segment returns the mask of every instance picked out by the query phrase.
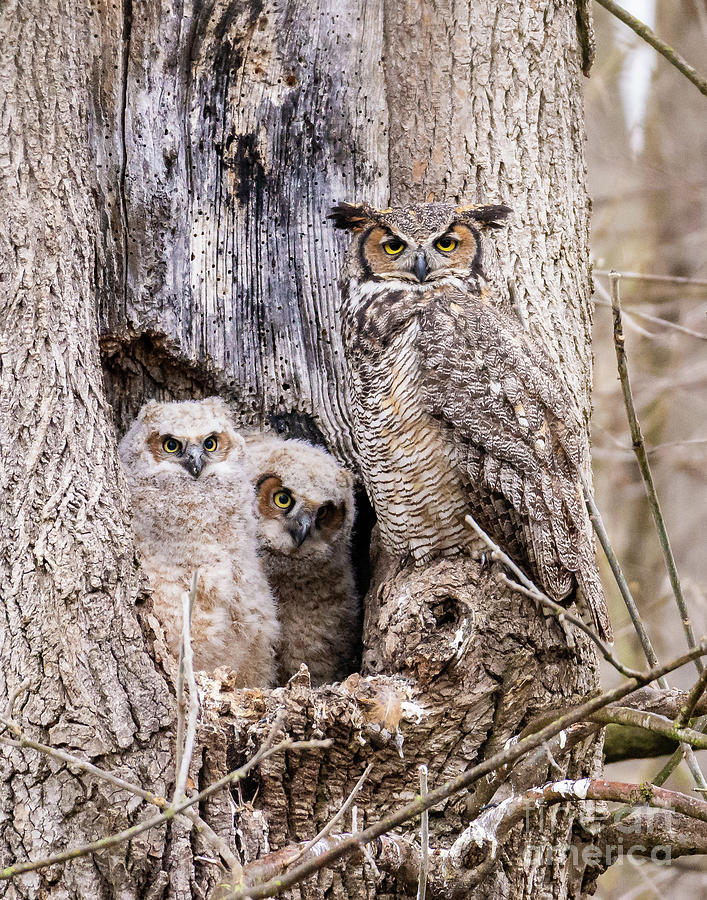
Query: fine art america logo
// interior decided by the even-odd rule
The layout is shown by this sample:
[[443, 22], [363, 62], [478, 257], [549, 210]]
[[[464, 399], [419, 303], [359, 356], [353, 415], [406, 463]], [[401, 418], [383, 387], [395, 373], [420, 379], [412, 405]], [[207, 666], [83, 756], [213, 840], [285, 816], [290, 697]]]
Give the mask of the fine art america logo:
[[[591, 821], [591, 831], [583, 841], [581, 834], [571, 834], [568, 841], [557, 841], [553, 844], [539, 845], [531, 842], [525, 849], [524, 860], [526, 864], [535, 865], [567, 864], [572, 868], [581, 871], [585, 869], [597, 869], [599, 874], [612, 866], [627, 860], [634, 864], [642, 864], [649, 861], [659, 865], [669, 865], [672, 861], [669, 836], [674, 828], [674, 815], [671, 811], [644, 806], [613, 810], [602, 819], [596, 819], [596, 810]], [[524, 825], [526, 834], [537, 836], [555, 825], [559, 807], [540, 808], [532, 803], [528, 803], [525, 810]]]

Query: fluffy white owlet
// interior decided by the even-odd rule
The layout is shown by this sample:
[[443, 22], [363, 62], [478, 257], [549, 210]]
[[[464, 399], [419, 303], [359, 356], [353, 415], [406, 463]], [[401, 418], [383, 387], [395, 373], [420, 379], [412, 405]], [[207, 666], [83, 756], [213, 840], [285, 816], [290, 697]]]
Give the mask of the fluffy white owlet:
[[234, 431], [226, 404], [216, 396], [200, 401], [165, 403], [148, 401], [119, 445], [119, 456], [127, 475], [132, 501], [134, 535], [153, 591], [154, 611], [165, 627], [170, 651], [177, 657], [182, 627], [182, 602], [195, 570], [199, 570], [198, 588], [192, 613], [191, 633], [195, 668], [209, 670], [226, 665], [237, 673], [236, 686], [267, 687], [274, 681], [274, 651], [279, 631], [275, 606], [257, 550], [255, 499], [252, 485], [244, 467], [244, 440]]
[[365, 205], [341, 204], [332, 211], [335, 226], [355, 232], [342, 275], [342, 327], [359, 464], [376, 512], [383, 541], [392, 552], [422, 562], [434, 555], [453, 553], [474, 544], [463, 518], [470, 514], [553, 600], [576, 597], [588, 622], [606, 639], [612, 635], [594, 556], [590, 525], [578, 473], [587, 466], [588, 452], [579, 415], [562, 380], [547, 357], [514, 316], [499, 307], [481, 275], [481, 229], [493, 227], [510, 212], [506, 206], [459, 207], [438, 203], [382, 210]]
[[354, 512], [353, 477], [324, 450], [300, 440], [284, 440], [272, 434], [245, 434], [248, 461], [256, 489], [259, 542], [268, 579], [277, 601], [281, 632], [278, 654], [278, 677], [283, 682], [297, 671], [302, 662], [307, 664], [313, 684], [328, 683], [345, 678], [352, 670], [359, 648], [359, 609], [352, 570], [350, 541]]

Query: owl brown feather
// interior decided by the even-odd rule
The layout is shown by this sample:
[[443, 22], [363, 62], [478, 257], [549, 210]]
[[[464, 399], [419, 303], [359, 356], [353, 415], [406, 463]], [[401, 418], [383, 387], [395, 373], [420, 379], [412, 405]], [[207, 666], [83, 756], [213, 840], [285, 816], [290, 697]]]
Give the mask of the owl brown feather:
[[[481, 270], [481, 228], [496, 224], [509, 210], [501, 206], [458, 208], [443, 204], [426, 204], [399, 210], [375, 211], [363, 205], [346, 212], [356, 232], [342, 277], [343, 331], [355, 432], [361, 468], [379, 519], [382, 539], [393, 552], [412, 555], [417, 561], [466, 548], [470, 541], [462, 520], [469, 512], [554, 600], [577, 597], [598, 634], [610, 638], [611, 632], [593, 552], [591, 530], [578, 474], [588, 466], [588, 451], [579, 416], [559, 374], [517, 319], [493, 304]], [[346, 227], [344, 213], [338, 213], [338, 227]]]

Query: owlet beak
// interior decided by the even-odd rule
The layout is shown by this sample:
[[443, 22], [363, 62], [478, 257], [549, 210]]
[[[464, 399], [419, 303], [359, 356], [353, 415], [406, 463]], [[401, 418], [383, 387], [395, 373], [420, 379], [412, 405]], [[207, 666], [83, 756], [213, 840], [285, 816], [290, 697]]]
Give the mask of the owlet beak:
[[296, 546], [299, 548], [311, 532], [314, 520], [310, 512], [303, 507], [301, 510], [293, 512], [286, 520], [286, 527], [290, 534]]
[[203, 461], [202, 456], [198, 448], [189, 448], [181, 461], [183, 465], [194, 478], [198, 478], [203, 468]]

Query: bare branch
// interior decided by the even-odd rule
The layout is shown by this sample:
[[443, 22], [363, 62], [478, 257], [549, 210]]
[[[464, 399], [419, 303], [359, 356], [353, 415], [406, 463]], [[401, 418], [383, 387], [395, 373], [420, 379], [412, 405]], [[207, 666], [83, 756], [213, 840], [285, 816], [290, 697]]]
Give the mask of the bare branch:
[[[652, 817], [649, 824], [661, 835], [663, 844], [674, 838], [678, 853], [694, 853], [707, 846], [707, 830], [704, 826], [707, 803], [677, 792], [651, 789], [625, 783], [586, 779], [553, 782], [512, 797], [489, 809], [470, 825], [449, 850], [430, 848], [428, 856], [428, 894], [435, 900], [458, 900], [469, 895], [470, 890], [487, 876], [497, 861], [497, 852], [509, 830], [531, 811], [557, 803], [599, 799], [640, 804], [632, 809], [632, 818], [627, 825], [617, 824], [612, 816], [612, 825], [601, 833], [605, 845], [610, 840], [619, 853], [626, 842], [626, 832], [634, 829], [633, 819], [640, 815], [645, 821], [648, 808], [664, 810], [659, 822]], [[384, 835], [377, 838], [373, 847], [375, 861], [381, 869], [395, 875], [399, 882], [412, 889], [419, 880], [422, 852], [413, 842], [399, 835]], [[297, 846], [290, 846], [266, 855], [245, 867], [246, 890], [249, 897], [260, 897], [253, 885], [265, 877], [280, 881], [289, 861], [301, 852]], [[465, 870], [464, 865], [470, 849], [480, 846], [488, 851], [486, 858], [475, 870]], [[325, 838], [326, 853], [358, 838], [356, 833], [343, 833]], [[363, 855], [361, 846], [356, 841], [350, 851], [351, 856]]]
[[[267, 749], [265, 743], [251, 759], [238, 769], [231, 772], [196, 795], [186, 799], [175, 807], [169, 805], [162, 814], [123, 831], [105, 837], [93, 842], [47, 857], [33, 861], [13, 864], [0, 871], [0, 880], [6, 880], [23, 873], [61, 863], [121, 844], [153, 828], [158, 827], [225, 787], [242, 779], [258, 763], [276, 753], [288, 750], [326, 749], [332, 745], [332, 740], [296, 741], [287, 740]], [[279, 729], [279, 720], [275, 724]], [[276, 732], [274, 727], [270, 735]]]
[[[611, 298], [614, 322], [614, 342], [616, 353], [618, 370], [629, 424], [633, 447], [646, 490], [649, 504], [654, 520], [674, 596], [679, 609], [688, 647], [695, 647], [695, 636], [677, 570], [676, 564], [665, 525], [645, 449], [644, 440], [633, 402], [625, 348], [625, 341], [622, 328], [619, 283], [620, 276], [614, 272], [610, 277]], [[700, 673], [703, 667], [701, 660], [696, 659], [695, 663]]]
[[[17, 723], [0, 717], [0, 722], [15, 734], [16, 740], [0, 734], [0, 741], [17, 748], [30, 748], [66, 764], [73, 770], [83, 771], [117, 787], [140, 797], [144, 800], [160, 809], [165, 810], [169, 808], [169, 803], [165, 798], [148, 791], [96, 766], [91, 763], [65, 751], [32, 740], [24, 735]], [[232, 869], [241, 865], [226, 843], [198, 814], [194, 809], [190, 808], [184, 811], [184, 816], [189, 819], [199, 834], [204, 837]]]
[[664, 41], [657, 36], [647, 25], [631, 14], [613, 0], [597, 0], [598, 3], [627, 25], [640, 37], [648, 43], [699, 89], [702, 94], [707, 96], [707, 80], [678, 53]]
[[550, 598], [533, 583], [512, 560], [481, 528], [470, 515], [466, 515], [465, 521], [487, 545], [491, 549], [493, 558], [500, 561], [516, 575], [522, 585], [513, 581], [502, 574], [501, 579], [511, 588], [529, 597], [549, 609], [561, 621], [566, 621], [572, 624], [584, 633], [595, 643], [606, 660], [622, 674], [628, 677], [637, 677], [640, 673], [622, 664], [615, 656], [608, 645], [579, 618]]
[[637, 808], [619, 822], [616, 821], [616, 815], [612, 815], [610, 822], [599, 833], [595, 841], [595, 845], [599, 851], [598, 858], [599, 867], [602, 871], [615, 861], [621, 853], [642, 853], [648, 855], [654, 847], [669, 847], [671, 861], [684, 854], [707, 854], [707, 825], [699, 820], [684, 816], [678, 813], [664, 811], [656, 813], [645, 808]]
[[[707, 287], [707, 280], [687, 277], [663, 275], [657, 274], [647, 274], [623, 271], [616, 273], [624, 278], [634, 280], [640, 280], [652, 282], [701, 286]], [[614, 270], [608, 270], [594, 269], [592, 274], [607, 277], [611, 275]]]
[[677, 743], [682, 742], [690, 745], [695, 749], [707, 749], [707, 736], [693, 729], [677, 726], [677, 724], [664, 717], [649, 712], [632, 709], [628, 707], [611, 706], [592, 715], [592, 720], [607, 724], [616, 724], [644, 729], [669, 738]]
[[449, 860], [454, 867], [461, 871], [472, 847], [481, 847], [487, 849], [487, 856], [465, 882], [467, 889], [477, 885], [488, 875], [497, 862], [498, 851], [511, 828], [531, 812], [541, 808], [558, 803], [591, 800], [628, 803], [631, 807], [646, 806], [673, 811], [703, 822], [707, 822], [707, 802], [685, 794], [651, 786], [584, 778], [585, 779], [552, 782], [508, 798], [484, 813], [467, 827], [449, 850]]

